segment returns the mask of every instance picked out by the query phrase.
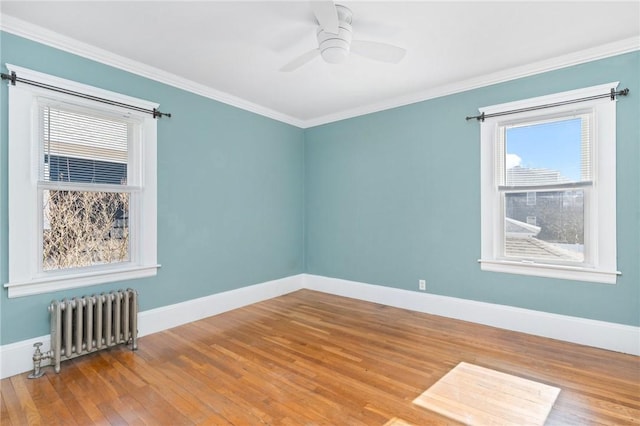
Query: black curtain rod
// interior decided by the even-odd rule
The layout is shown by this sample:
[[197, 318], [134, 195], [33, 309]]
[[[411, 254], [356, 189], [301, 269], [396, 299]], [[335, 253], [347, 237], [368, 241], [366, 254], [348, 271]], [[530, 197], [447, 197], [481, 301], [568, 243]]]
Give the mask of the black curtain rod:
[[483, 121], [488, 118], [513, 114], [523, 112], [533, 111], [548, 108], [565, 105], [609, 97], [612, 101], [616, 99], [616, 96], [627, 96], [629, 92], [628, 87], [619, 91], [615, 91], [612, 87], [610, 93], [581, 98], [559, 102], [524, 108], [488, 114], [483, 113], [476, 116], [466, 116], [466, 121], [474, 119], [479, 121]]
[[155, 108], [151, 109], [148, 109], [111, 100], [70, 90], [22, 78], [18, 77], [15, 72], [11, 72], [11, 74], [0, 73], [2, 80], [10, 80], [11, 84], [14, 85], [18, 82], [66, 94], [111, 105], [122, 107], [144, 113], [152, 114], [153, 118], [171, 117], [171, 113], [163, 113]]

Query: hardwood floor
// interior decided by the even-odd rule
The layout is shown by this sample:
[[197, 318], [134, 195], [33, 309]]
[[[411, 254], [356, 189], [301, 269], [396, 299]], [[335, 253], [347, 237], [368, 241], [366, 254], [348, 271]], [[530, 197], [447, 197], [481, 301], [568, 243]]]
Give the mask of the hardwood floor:
[[234, 425], [382, 425], [393, 420], [398, 424], [456, 424], [451, 420], [412, 404], [414, 399], [462, 361], [562, 388], [546, 424], [554, 425], [640, 424], [640, 357], [626, 355], [320, 293], [303, 290], [139, 339], [139, 349], [134, 352], [122, 346], [65, 362], [59, 375], [48, 368], [45, 377], [30, 381], [25, 373], [1, 381], [1, 425], [48, 424], [138, 424], [171, 425], [207, 424]]

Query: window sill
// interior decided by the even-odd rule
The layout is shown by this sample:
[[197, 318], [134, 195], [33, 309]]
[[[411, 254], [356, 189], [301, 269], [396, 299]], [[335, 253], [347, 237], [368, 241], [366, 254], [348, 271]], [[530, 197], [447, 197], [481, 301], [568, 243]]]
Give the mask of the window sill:
[[81, 274], [67, 275], [58, 275], [54, 277], [44, 277], [22, 282], [12, 282], [4, 284], [4, 287], [8, 289], [8, 298], [21, 297], [83, 287], [117, 281], [121, 281], [146, 277], [155, 276], [160, 265], [153, 265], [149, 266], [138, 266], [114, 270], [93, 271]]
[[477, 261], [481, 264], [481, 270], [486, 271], [516, 274], [552, 278], [594, 282], [610, 284], [616, 284], [617, 277], [622, 272], [579, 267], [532, 263], [526, 263], [517, 261], [489, 260], [481, 259]]

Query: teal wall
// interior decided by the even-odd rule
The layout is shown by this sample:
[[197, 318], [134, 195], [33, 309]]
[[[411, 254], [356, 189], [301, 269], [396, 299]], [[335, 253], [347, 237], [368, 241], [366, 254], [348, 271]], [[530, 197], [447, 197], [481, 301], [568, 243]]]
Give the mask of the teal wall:
[[[640, 325], [640, 126], [640, 52], [614, 57], [338, 122], [309, 129], [305, 132], [306, 258], [307, 273], [417, 291], [418, 279], [426, 279], [428, 291], [436, 294], [632, 325]], [[618, 101], [617, 142], [617, 219], [618, 269], [623, 273], [615, 285], [540, 278], [480, 271], [480, 165], [479, 124], [463, 117], [476, 114], [479, 107], [600, 84], [620, 80], [620, 88], [630, 88], [630, 96]]]
[[[162, 111], [173, 113], [172, 118], [158, 120], [158, 261], [162, 266], [156, 277], [84, 288], [79, 291], [87, 294], [131, 286], [140, 292], [140, 310], [145, 310], [304, 272], [303, 251], [303, 130], [166, 85], [5, 33], [0, 33], [0, 61], [6, 73], [4, 64], [9, 63], [159, 103]], [[48, 334], [49, 322], [46, 307], [51, 300], [79, 294], [77, 290], [10, 299], [3, 288], [0, 298], [0, 343], [4, 344]], [[8, 281], [7, 264], [7, 83], [0, 84], [0, 284]]]
[[[139, 290], [141, 311], [304, 272], [416, 291], [418, 279], [425, 279], [431, 293], [640, 326], [640, 108], [640, 53], [637, 52], [304, 130], [6, 33], [0, 33], [0, 62], [20, 66], [156, 102], [174, 117], [158, 121], [158, 261], [163, 265], [156, 277], [84, 288], [86, 294], [131, 286]], [[479, 124], [463, 120], [478, 107], [618, 80], [632, 92], [618, 103], [618, 265], [623, 274], [616, 285], [610, 285], [481, 272], [477, 260], [480, 254]], [[45, 308], [51, 300], [79, 294], [74, 290], [8, 300], [5, 289], [0, 297], [0, 345], [48, 334], [49, 321]], [[0, 84], [0, 283], [7, 283], [7, 83]]]

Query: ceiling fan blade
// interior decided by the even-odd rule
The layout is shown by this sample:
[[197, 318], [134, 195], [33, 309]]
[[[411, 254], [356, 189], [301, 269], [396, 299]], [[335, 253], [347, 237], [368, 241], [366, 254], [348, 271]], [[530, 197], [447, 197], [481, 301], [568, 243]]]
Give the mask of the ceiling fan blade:
[[295, 70], [309, 62], [315, 58], [320, 55], [319, 49], [314, 49], [307, 52], [294, 59], [285, 65], [279, 70], [282, 72], [290, 72]]
[[406, 50], [400, 47], [383, 43], [370, 41], [356, 40], [352, 40], [350, 49], [352, 53], [378, 61], [390, 63], [397, 63], [401, 61], [406, 54]]
[[338, 34], [339, 30], [339, 25], [338, 14], [334, 2], [331, 0], [323, 0], [319, 1], [310, 1], [311, 8], [321, 28], [326, 32], [334, 34]]

